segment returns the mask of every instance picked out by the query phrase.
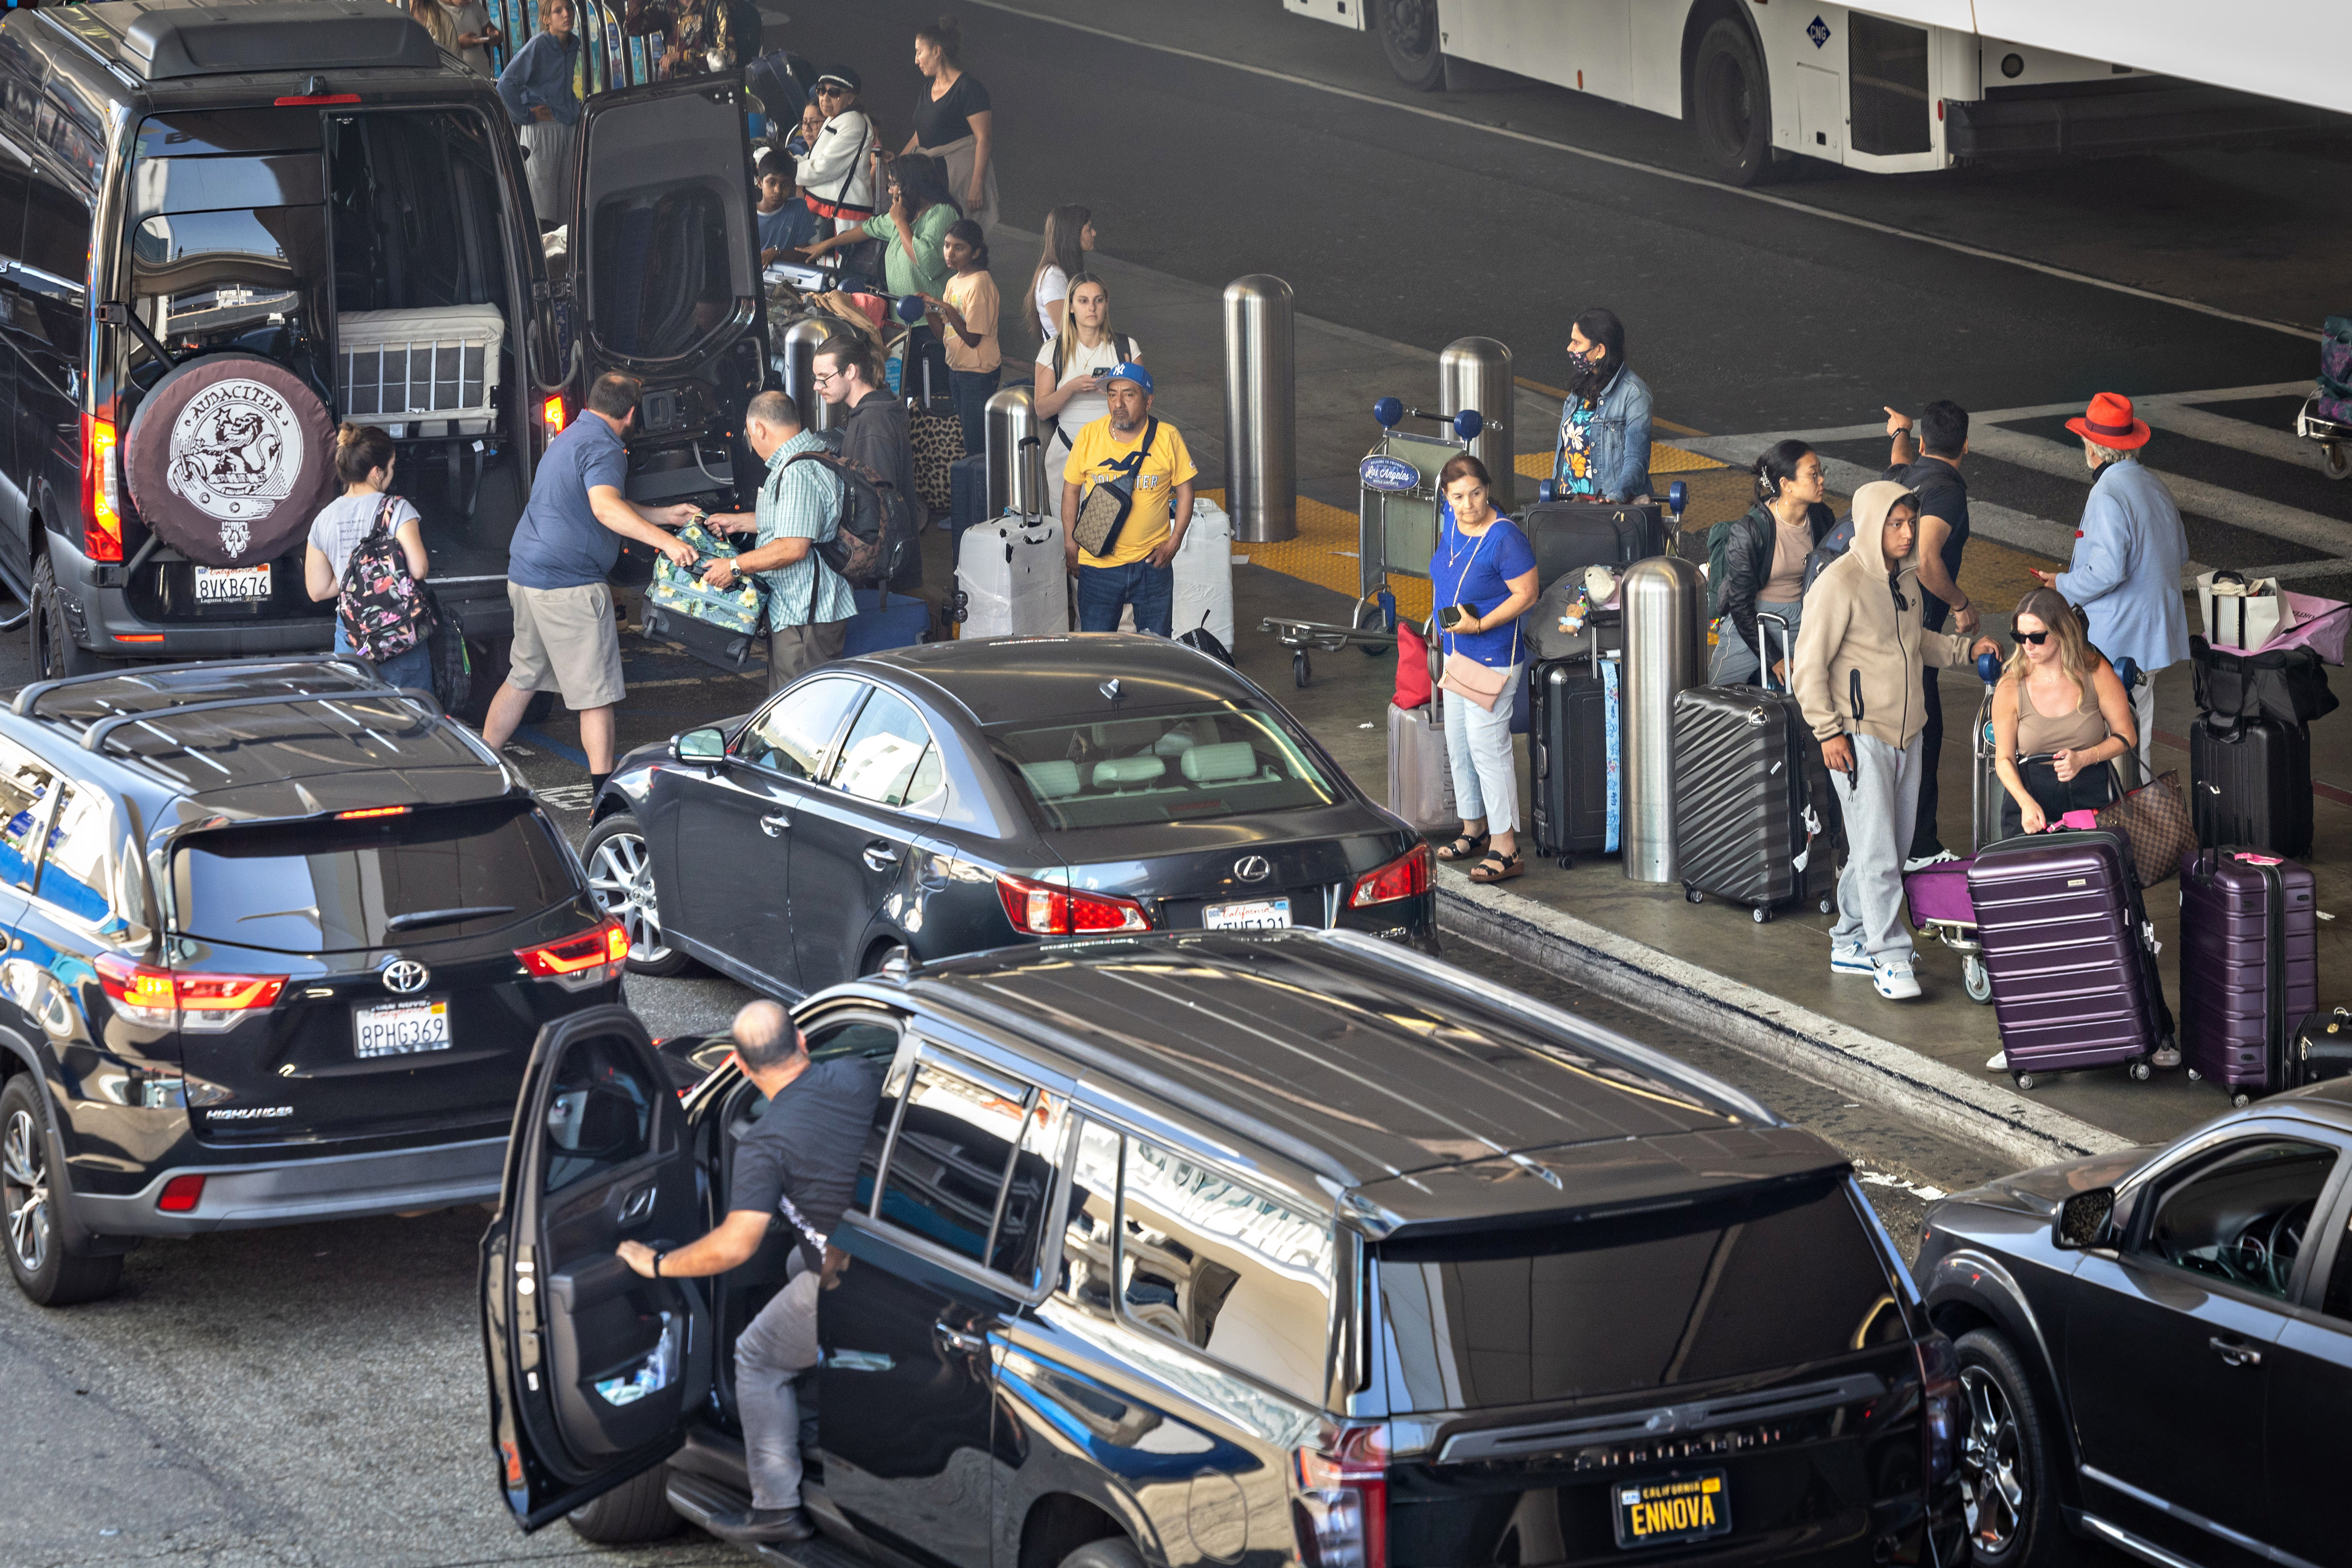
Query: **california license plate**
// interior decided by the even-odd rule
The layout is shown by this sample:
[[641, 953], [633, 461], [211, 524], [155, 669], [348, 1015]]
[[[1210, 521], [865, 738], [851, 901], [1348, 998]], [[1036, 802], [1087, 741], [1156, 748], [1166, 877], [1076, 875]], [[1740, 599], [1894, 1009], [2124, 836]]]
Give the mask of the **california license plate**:
[[1732, 1529], [1726, 1471], [1709, 1470], [1644, 1481], [1622, 1483], [1613, 1488], [1616, 1543], [1622, 1549], [1692, 1542], [1727, 1533]]
[[355, 1056], [365, 1058], [443, 1050], [451, 1047], [448, 1003], [446, 997], [425, 997], [360, 1007], [354, 1010]]
[[246, 568], [216, 569], [199, 564], [194, 566], [195, 598], [199, 605], [255, 603], [268, 600], [270, 595], [270, 566], [267, 563]]
[[1204, 906], [1202, 920], [1204, 930], [1248, 930], [1286, 928], [1291, 925], [1290, 900], [1286, 898], [1270, 899]]

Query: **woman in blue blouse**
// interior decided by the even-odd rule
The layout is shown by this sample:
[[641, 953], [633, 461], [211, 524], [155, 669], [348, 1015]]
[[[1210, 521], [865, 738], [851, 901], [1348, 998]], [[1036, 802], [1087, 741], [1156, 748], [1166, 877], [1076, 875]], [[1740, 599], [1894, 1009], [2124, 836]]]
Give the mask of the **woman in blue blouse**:
[[1480, 883], [1513, 879], [1525, 869], [1516, 837], [1519, 816], [1511, 726], [1514, 686], [1524, 671], [1518, 617], [1536, 602], [1539, 591], [1537, 558], [1517, 524], [1491, 508], [1491, 475], [1479, 459], [1465, 453], [1448, 461], [1438, 477], [1445, 503], [1430, 568], [1441, 624], [1449, 609], [1458, 607], [1462, 615], [1441, 632], [1444, 651], [1503, 673], [1500, 700], [1491, 711], [1455, 691], [1444, 692], [1442, 701], [1449, 762], [1463, 824], [1459, 837], [1436, 851], [1439, 858], [1450, 861], [1476, 859], [1469, 876]]
[[540, 31], [516, 50], [499, 77], [497, 87], [529, 154], [526, 172], [531, 195], [542, 230], [567, 224], [572, 213], [572, 180], [581, 103], [574, 88], [581, 43], [575, 33], [572, 0], [539, 0]]

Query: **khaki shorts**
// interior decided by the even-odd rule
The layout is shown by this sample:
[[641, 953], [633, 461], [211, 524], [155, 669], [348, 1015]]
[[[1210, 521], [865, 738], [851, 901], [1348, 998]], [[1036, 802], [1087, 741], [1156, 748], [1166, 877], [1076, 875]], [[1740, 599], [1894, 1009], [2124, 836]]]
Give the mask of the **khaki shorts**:
[[535, 589], [509, 582], [514, 632], [507, 682], [517, 689], [559, 691], [567, 707], [576, 711], [618, 705], [625, 692], [610, 585], [599, 584], [557, 589]]

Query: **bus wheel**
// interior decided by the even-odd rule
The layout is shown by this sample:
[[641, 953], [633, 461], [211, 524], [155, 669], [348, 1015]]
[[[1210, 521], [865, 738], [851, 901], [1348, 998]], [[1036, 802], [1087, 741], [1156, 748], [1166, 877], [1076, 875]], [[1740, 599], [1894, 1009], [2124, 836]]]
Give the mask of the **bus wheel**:
[[1714, 23], [1701, 38], [1694, 57], [1691, 83], [1693, 116], [1702, 145], [1722, 179], [1743, 187], [1758, 183], [1771, 162], [1771, 118], [1767, 74], [1748, 30], [1737, 18], [1726, 17]]
[[1420, 90], [1434, 90], [1442, 86], [1444, 71], [1436, 0], [1381, 0], [1374, 26], [1394, 75], [1408, 87]]

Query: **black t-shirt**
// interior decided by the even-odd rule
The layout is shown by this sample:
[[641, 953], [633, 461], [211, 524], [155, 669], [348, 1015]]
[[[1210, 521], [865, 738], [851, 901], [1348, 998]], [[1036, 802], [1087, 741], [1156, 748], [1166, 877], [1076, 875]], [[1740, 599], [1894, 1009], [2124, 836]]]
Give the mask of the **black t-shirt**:
[[828, 1237], [855, 1199], [861, 1155], [867, 1141], [883, 1079], [883, 1064], [853, 1057], [814, 1064], [778, 1094], [736, 1147], [730, 1210], [781, 1214], [780, 1198], [788, 1196], [810, 1226]]
[[913, 114], [913, 127], [919, 148], [938, 148], [972, 134], [968, 117], [992, 109], [985, 85], [968, 70], [960, 75], [945, 95], [934, 100], [929, 82], [921, 90]]
[[[1881, 478], [1900, 483], [1920, 498], [1921, 515], [1941, 517], [1949, 526], [1949, 532], [1940, 553], [1946, 574], [1957, 584], [1963, 549], [1970, 532], [1966, 478], [1949, 462], [1923, 454], [1911, 466], [1888, 468]], [[1923, 626], [1928, 630], [1942, 630], [1949, 605], [1923, 587]]]

